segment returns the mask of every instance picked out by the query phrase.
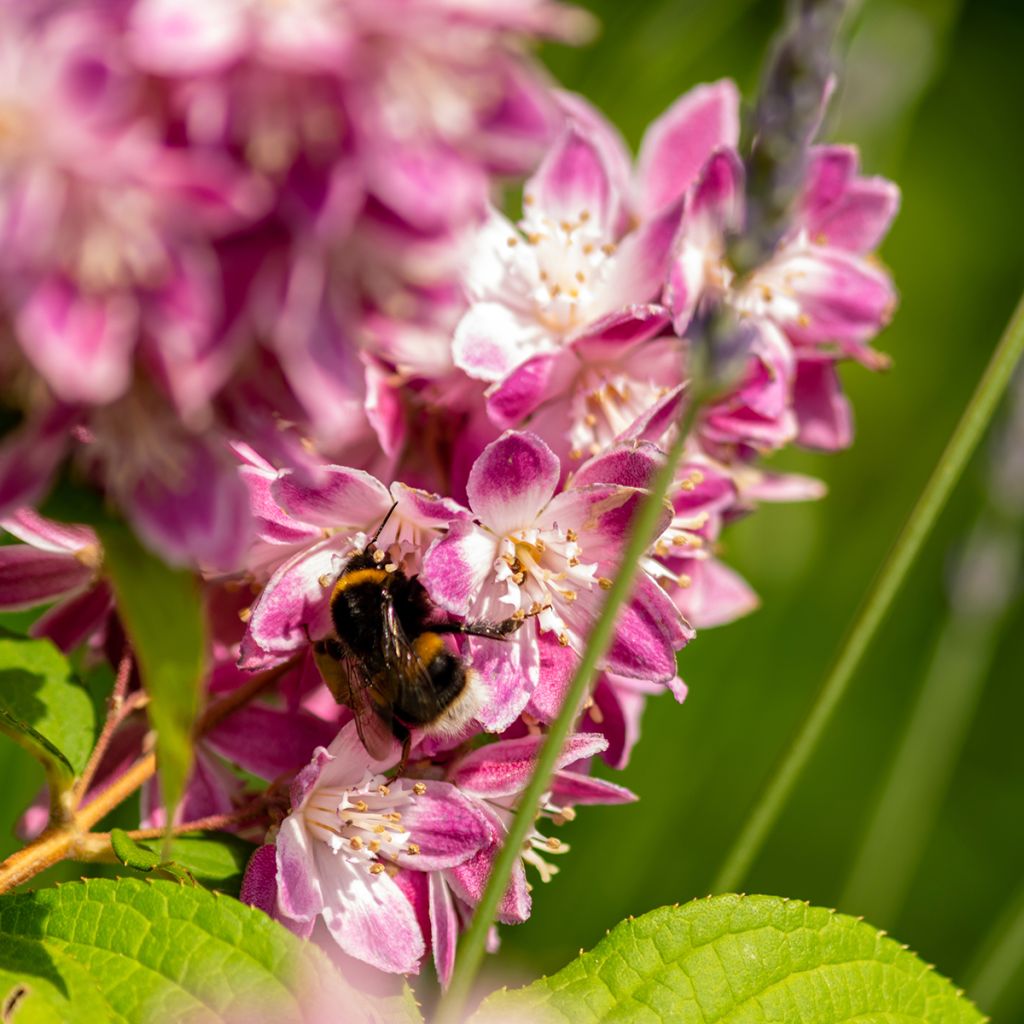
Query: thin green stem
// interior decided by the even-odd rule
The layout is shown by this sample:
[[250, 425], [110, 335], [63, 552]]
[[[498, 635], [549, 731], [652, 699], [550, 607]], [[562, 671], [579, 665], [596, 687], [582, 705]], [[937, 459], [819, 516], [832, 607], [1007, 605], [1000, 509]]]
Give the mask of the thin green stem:
[[733, 891], [741, 884], [768, 837], [796, 783], [818, 745], [857, 668], [990, 421], [1024, 349], [1024, 299], [1023, 295], [980, 381], [922, 493], [861, 606], [836, 659], [807, 716], [770, 778], [751, 814], [729, 852], [711, 887], [713, 892]]
[[675, 439], [634, 520], [621, 562], [591, 633], [561, 709], [540, 749], [530, 782], [520, 798], [516, 814], [493, 866], [485, 891], [461, 942], [450, 986], [440, 1005], [436, 1021], [440, 1024], [452, 1024], [459, 1021], [485, 952], [486, 938], [527, 836], [535, 821], [543, 794], [548, 789], [557, 759], [576, 721], [581, 704], [590, 687], [599, 662], [611, 644], [618, 611], [630, 595], [641, 559], [648, 547], [668, 494], [689, 433], [693, 426], [703, 399], [691, 383], [691, 393]]

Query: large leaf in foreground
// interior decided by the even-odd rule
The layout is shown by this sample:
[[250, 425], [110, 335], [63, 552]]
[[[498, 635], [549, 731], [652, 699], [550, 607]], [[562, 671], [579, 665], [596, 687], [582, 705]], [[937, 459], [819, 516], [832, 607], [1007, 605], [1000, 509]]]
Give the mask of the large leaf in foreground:
[[243, 1024], [307, 1022], [317, 1024], [342, 1019], [356, 1024], [418, 1020], [411, 1010], [396, 1016], [397, 999], [376, 1004], [347, 985], [318, 947], [301, 941], [261, 912], [223, 896], [176, 882], [98, 879], [0, 898], [0, 1008], [14, 1001], [10, 1021], [70, 1024], [103, 1021], [155, 1024], [162, 1021]]
[[151, 700], [146, 711], [157, 733], [161, 791], [170, 819], [183, 791], [192, 762], [191, 732], [198, 706], [206, 653], [206, 638], [198, 584], [192, 573], [170, 568], [142, 546], [124, 523], [106, 518], [94, 522], [104, 548], [104, 567], [115, 592], [119, 612], [139, 663], [143, 683]]
[[45, 764], [50, 778], [67, 783], [85, 767], [96, 735], [96, 716], [93, 702], [88, 692], [76, 679], [67, 658], [48, 640], [24, 638], [0, 629], [0, 728]]
[[877, 1024], [973, 1024], [984, 1019], [953, 985], [913, 954], [861, 920], [779, 897], [722, 895], [677, 907], [663, 908], [618, 925], [596, 947], [553, 976], [516, 991], [504, 991], [491, 996], [472, 1019], [472, 1024], [504, 1022], [607, 1022], [695, 1024], [757, 1024], [774, 1021], [790, 1024], [833, 1024], [854, 1020]]

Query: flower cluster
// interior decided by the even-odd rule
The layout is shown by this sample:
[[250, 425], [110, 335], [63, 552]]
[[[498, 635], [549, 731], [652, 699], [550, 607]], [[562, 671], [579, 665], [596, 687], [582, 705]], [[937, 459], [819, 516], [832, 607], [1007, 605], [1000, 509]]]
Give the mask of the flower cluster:
[[[736, 88], [724, 80], [689, 91], [649, 127], [635, 164], [615, 130], [580, 98], [553, 91], [521, 45], [529, 37], [571, 38], [582, 26], [577, 14], [546, 0], [484, 5], [463, 0], [216, 0], [123, 0], [66, 7], [37, 0], [5, 13], [0, 38], [0, 396], [20, 417], [0, 442], [0, 516], [21, 544], [0, 547], [0, 603], [9, 608], [53, 603], [33, 632], [117, 661], [125, 646], [95, 535], [31, 511], [59, 469], [97, 485], [157, 553], [203, 574], [213, 646], [208, 688], [210, 707], [266, 677], [268, 686], [203, 732], [179, 821], [227, 814], [247, 797], [233, 764], [271, 784], [243, 896], [303, 935], [314, 935], [381, 971], [416, 972], [429, 952], [446, 983], [458, 934], [479, 900], [496, 852], [621, 561], [631, 527], [688, 400], [694, 328], [713, 310], [728, 310], [749, 337], [739, 382], [701, 409], [631, 594], [498, 914], [504, 924], [529, 917], [528, 867], [546, 881], [564, 844], [548, 830], [573, 819], [576, 805], [631, 801], [629, 790], [590, 775], [594, 757], [618, 769], [627, 764], [647, 696], [667, 690], [683, 701], [676, 656], [700, 628], [726, 624], [756, 606], [754, 591], [718, 557], [721, 529], [761, 503], [818, 497], [817, 481], [765, 471], [759, 459], [792, 443], [833, 451], [851, 442], [851, 415], [835, 369], [843, 359], [881, 366], [870, 344], [895, 305], [891, 280], [872, 255], [899, 204], [893, 184], [860, 175], [852, 148], [813, 146], [791, 224], [766, 263], [738, 276], [728, 254], [747, 217]], [[459, 666], [465, 699], [458, 717], [391, 719], [382, 682], [352, 663], [368, 641], [337, 634], [331, 599], [352, 558], [373, 558], [361, 582], [414, 595], [416, 623], [383, 602], [391, 643], [420, 682], [435, 662]], [[497, 176], [526, 177], [518, 222], [491, 207]], [[92, 785], [104, 787], [125, 765], [113, 744]], [[127, 715], [121, 745], [140, 750], [146, 731]], [[325, 652], [347, 676], [340, 689], [321, 674]], [[147, 824], [165, 815], [155, 788], [143, 803]]]

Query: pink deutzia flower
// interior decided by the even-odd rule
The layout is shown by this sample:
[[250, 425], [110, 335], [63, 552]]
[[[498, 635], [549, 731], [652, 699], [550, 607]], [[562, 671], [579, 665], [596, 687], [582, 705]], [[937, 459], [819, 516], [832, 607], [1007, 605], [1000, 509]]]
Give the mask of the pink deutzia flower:
[[[472, 662], [492, 690], [482, 721], [489, 730], [502, 731], [520, 714], [539, 680], [541, 639], [581, 652], [586, 642], [616, 568], [634, 514], [645, 493], [640, 487], [582, 479], [557, 494], [562, 467], [551, 449], [535, 434], [508, 432], [486, 448], [471, 470], [466, 492], [475, 521], [455, 521], [424, 558], [423, 580], [435, 603], [451, 613], [473, 619], [499, 621], [510, 616], [536, 616], [504, 643], [468, 641]], [[675, 653], [693, 635], [667, 596], [646, 574], [641, 573], [629, 602], [623, 607], [605, 665], [627, 676], [663, 680], [675, 676]]]
[[[442, 984], [447, 985], [453, 969], [458, 936], [481, 897], [521, 793], [530, 780], [543, 737], [534, 735], [488, 744], [453, 762], [445, 776], [483, 815], [490, 830], [490, 840], [471, 857], [449, 867], [423, 874], [403, 870], [396, 878], [416, 909]], [[558, 759], [549, 792], [544, 795], [538, 822], [530, 835], [497, 911], [498, 922], [515, 925], [528, 919], [531, 908], [530, 886], [524, 869], [529, 864], [545, 883], [559, 870], [546, 857], [568, 852], [568, 844], [541, 831], [541, 820], [560, 826], [574, 818], [576, 804], [621, 804], [637, 799], [628, 789], [586, 775], [586, 761], [607, 747], [604, 738], [590, 733], [571, 736]], [[420, 863], [408, 863], [403, 867], [418, 868]]]
[[450, 783], [431, 780], [387, 779], [381, 772], [398, 759], [398, 745], [391, 763], [373, 761], [360, 743], [354, 724], [347, 725], [328, 748], [317, 748], [310, 764], [294, 779], [291, 796], [292, 810], [278, 829], [273, 866], [265, 856], [253, 866], [247, 884], [248, 893], [269, 891], [268, 869], [272, 867], [276, 892], [273, 913], [300, 934], [309, 935], [318, 917], [344, 952], [381, 970], [397, 973], [416, 973], [425, 948], [415, 911], [392, 876], [401, 867], [431, 872], [451, 868], [473, 857], [491, 841], [491, 826], [484, 813]]
[[713, 154], [688, 202], [684, 226], [667, 293], [678, 333], [683, 334], [700, 303], [725, 301], [758, 332], [750, 368], [738, 391], [707, 411], [701, 433], [715, 446], [736, 442], [760, 449], [776, 448], [793, 439], [814, 447], [833, 449], [847, 445], [851, 437], [851, 417], [835, 372], [835, 361], [849, 356], [874, 369], [886, 362], [867, 346], [890, 317], [896, 298], [889, 275], [867, 256], [884, 235], [898, 207], [898, 189], [883, 179], [858, 177], [856, 151], [842, 147], [814, 148], [793, 226], [779, 244], [775, 255], [736, 290], [732, 286], [733, 274], [726, 256], [726, 237], [743, 224], [743, 168], [731, 148]]

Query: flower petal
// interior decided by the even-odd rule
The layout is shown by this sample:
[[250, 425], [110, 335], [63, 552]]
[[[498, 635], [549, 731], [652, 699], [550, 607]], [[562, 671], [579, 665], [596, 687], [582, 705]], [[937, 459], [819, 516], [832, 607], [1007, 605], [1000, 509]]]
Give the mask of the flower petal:
[[323, 897], [311, 840], [306, 830], [301, 814], [293, 813], [281, 822], [276, 841], [278, 907], [286, 916], [299, 921], [310, 921], [323, 909]]
[[690, 587], [674, 589], [673, 596], [676, 604], [686, 619], [698, 629], [711, 628], [730, 623], [756, 610], [760, 604], [759, 597], [740, 574], [715, 558], [701, 560], [693, 559], [687, 566], [687, 574], [691, 579]]
[[434, 541], [424, 556], [421, 580], [436, 605], [454, 614], [461, 615], [467, 614], [477, 594], [493, 571], [493, 564], [497, 554], [497, 546], [495, 538], [471, 522], [459, 521], [453, 523], [446, 535]]
[[420, 871], [432, 871], [452, 867], [467, 860], [490, 844], [493, 837], [493, 827], [476, 803], [464, 796], [450, 783], [425, 780], [418, 784], [426, 787], [426, 791], [416, 796], [402, 814], [402, 825], [409, 830], [411, 842], [415, 843], [419, 850], [417, 854], [398, 851], [394, 856], [395, 861], [404, 867]]
[[[522, 791], [528, 783], [534, 769], [539, 748], [545, 737], [540, 736], [528, 736], [510, 740], [501, 740], [471, 752], [458, 762], [450, 774], [453, 782], [464, 792], [491, 799], [513, 796]], [[561, 769], [578, 761], [600, 753], [608, 746], [605, 738], [593, 733], [577, 733], [568, 738], [556, 762], [556, 769]]]
[[331, 529], [349, 528], [364, 529], [381, 521], [392, 505], [392, 498], [387, 488], [371, 474], [343, 466], [327, 466], [311, 481], [291, 470], [283, 471], [271, 486], [271, 495], [289, 515], [304, 523]]
[[569, 124], [545, 158], [537, 172], [524, 186], [524, 203], [527, 207], [527, 220], [531, 215], [531, 207], [535, 206], [539, 213], [557, 223], [566, 222], [574, 224], [585, 218], [603, 233], [613, 223], [616, 212], [617, 200], [612, 187], [611, 173], [605, 162], [602, 150], [578, 125]]
[[443, 989], [448, 988], [453, 970], [459, 931], [458, 920], [452, 896], [441, 872], [434, 872], [429, 875], [429, 914], [433, 955], [439, 981]]
[[79, 561], [72, 555], [37, 549], [27, 544], [0, 546], [0, 610], [15, 610], [29, 608], [52, 601], [84, 587], [91, 581], [95, 570]]
[[257, 848], [248, 862], [243, 879], [239, 899], [244, 903], [257, 908], [272, 916], [277, 904], [277, 853], [275, 845], [267, 844]]
[[853, 420], [852, 409], [842, 390], [834, 364], [826, 361], [799, 360], [794, 385], [793, 403], [798, 423], [797, 443], [807, 447], [827, 451], [839, 450], [849, 446], [853, 439]]
[[682, 96], [648, 128], [641, 145], [638, 161], [641, 211], [649, 215], [677, 199], [691, 186], [701, 168], [715, 149], [724, 146], [736, 147], [739, 136], [739, 96], [734, 84], [726, 79], [715, 83], [698, 86]]
[[[496, 843], [466, 862], [444, 872], [445, 876], [457, 897], [471, 906], [476, 906], [481, 898], [492, 868], [500, 844]], [[531, 899], [522, 860], [517, 860], [507, 889], [499, 905], [496, 916], [500, 923], [515, 924], [525, 922], [530, 917]]]
[[471, 508], [486, 526], [499, 536], [532, 525], [553, 496], [560, 478], [560, 464], [558, 458], [536, 434], [509, 431], [487, 446], [473, 466], [467, 485], [467, 494]]
[[85, 295], [62, 279], [52, 279], [37, 287], [18, 316], [18, 335], [26, 356], [61, 400], [70, 403], [104, 404], [113, 401], [125, 392], [131, 380], [132, 354], [136, 343], [137, 313], [135, 304], [127, 295], [115, 292], [105, 296]]
[[559, 771], [554, 777], [551, 788], [552, 800], [560, 805], [591, 804], [607, 804], [611, 805], [635, 802], [639, 798], [626, 788], [607, 781], [576, 772], [568, 771]]
[[22, 508], [0, 522], [0, 527], [24, 542], [44, 551], [71, 553], [97, 547], [98, 540], [94, 531], [90, 527], [73, 525], [45, 518], [30, 508]]
[[452, 345], [452, 353], [455, 364], [473, 379], [493, 382], [500, 380], [540, 350], [546, 333], [538, 323], [506, 305], [489, 301], [474, 303], [460, 321], [455, 330]]
[[332, 854], [325, 844], [317, 844], [315, 855], [324, 895], [323, 918], [332, 936], [344, 952], [380, 970], [392, 973], [416, 973], [425, 950], [424, 940], [413, 907], [393, 879], [385, 873], [371, 875], [366, 864], [360, 868], [345, 862], [344, 854]]
[[106, 582], [101, 582], [82, 593], [60, 602], [39, 617], [30, 627], [29, 634], [34, 637], [47, 637], [62, 651], [68, 653], [101, 627], [106, 617], [114, 608], [113, 594]]

